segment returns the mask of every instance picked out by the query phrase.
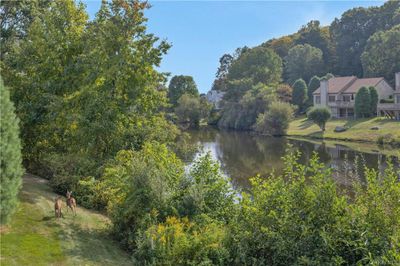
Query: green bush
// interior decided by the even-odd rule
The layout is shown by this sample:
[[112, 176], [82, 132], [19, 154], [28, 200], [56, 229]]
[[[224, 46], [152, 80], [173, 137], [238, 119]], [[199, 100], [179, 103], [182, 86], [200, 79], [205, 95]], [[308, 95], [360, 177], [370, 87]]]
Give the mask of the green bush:
[[287, 130], [289, 126], [289, 122], [293, 115], [293, 109], [290, 104], [282, 102], [273, 102], [270, 106], [268, 111], [263, 114], [260, 114], [258, 118], [255, 126], [255, 130], [259, 132], [275, 136], [285, 135]]
[[381, 98], [380, 103], [394, 103], [394, 99], [382, 99]]
[[223, 242], [227, 233], [225, 227], [219, 224], [211, 221], [205, 224], [199, 224], [191, 222], [186, 218], [168, 217], [164, 223], [157, 224], [149, 227], [144, 233], [140, 234], [138, 242], [138, 247], [134, 252], [133, 256], [135, 262], [139, 265], [147, 264], [152, 265], [226, 265], [229, 258], [229, 253]]
[[323, 131], [325, 131], [325, 125], [327, 121], [331, 118], [331, 113], [329, 109], [325, 107], [314, 107], [308, 111], [307, 114], [308, 119], [312, 121], [318, 125], [321, 129]]
[[357, 185], [356, 194], [351, 199], [338, 192], [338, 188], [332, 176], [332, 172], [318, 161], [316, 154], [307, 165], [297, 164], [300, 154], [295, 152], [289, 152], [284, 159], [286, 167], [283, 176], [272, 176], [266, 179], [257, 177], [252, 179], [252, 186], [251, 195], [244, 194], [239, 204], [240, 210], [234, 222], [230, 224], [229, 247], [234, 264], [239, 265], [362, 265], [397, 265], [400, 261], [400, 207], [398, 203], [400, 199], [400, 183], [397, 178], [397, 173], [390, 164], [385, 173], [381, 175], [374, 170], [366, 169], [367, 183]]
[[113, 222], [113, 230], [116, 236], [125, 247], [132, 250], [136, 248], [136, 239], [138, 232], [146, 229], [153, 218], [151, 217], [156, 217], [157, 221], [164, 221], [167, 216], [174, 216], [176, 212], [171, 204], [176, 194], [180, 190], [180, 186], [183, 176], [183, 164], [173, 153], [169, 151], [165, 145], [154, 143], [146, 143], [141, 151], [124, 152], [120, 152], [115, 161], [106, 170], [104, 175], [101, 179], [99, 186], [101, 188], [99, 192], [105, 191], [106, 201], [110, 215]]
[[22, 165], [21, 145], [19, 137], [19, 121], [15, 114], [14, 104], [11, 102], [10, 97], [9, 90], [4, 86], [3, 81], [0, 76], [0, 150], [1, 154], [0, 163], [0, 173], [1, 177], [0, 181], [0, 223], [3, 224], [7, 223], [14, 212], [17, 206], [18, 201], [17, 197], [22, 181], [22, 176], [24, 172]]

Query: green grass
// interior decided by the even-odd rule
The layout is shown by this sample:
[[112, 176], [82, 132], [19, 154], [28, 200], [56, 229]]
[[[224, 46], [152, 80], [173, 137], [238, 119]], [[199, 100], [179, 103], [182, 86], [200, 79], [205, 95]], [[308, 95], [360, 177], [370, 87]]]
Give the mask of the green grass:
[[54, 218], [54, 199], [56, 195], [51, 190], [45, 180], [34, 177], [26, 174], [20, 196], [20, 205], [8, 226], [1, 229], [1, 254], [0, 265], [7, 265], [132, 265], [127, 253], [120, 249], [117, 243], [112, 240], [108, 234], [109, 220], [101, 214], [78, 207], [77, 216], [73, 216], [71, 212], [67, 213], [64, 203], [63, 213], [64, 217], [60, 219]]
[[[331, 119], [326, 125], [326, 131], [322, 132], [317, 125], [307, 120], [307, 118], [302, 117], [296, 119], [290, 123], [287, 134], [290, 136], [298, 136], [312, 138], [321, 138], [348, 141], [371, 142], [377, 143], [379, 138], [385, 137], [383, 142], [400, 143], [400, 122], [383, 118], [375, 118], [351, 120], [339, 119]], [[335, 126], [344, 126], [348, 128], [346, 132], [334, 132]], [[380, 130], [370, 130], [374, 126], [378, 126]]]

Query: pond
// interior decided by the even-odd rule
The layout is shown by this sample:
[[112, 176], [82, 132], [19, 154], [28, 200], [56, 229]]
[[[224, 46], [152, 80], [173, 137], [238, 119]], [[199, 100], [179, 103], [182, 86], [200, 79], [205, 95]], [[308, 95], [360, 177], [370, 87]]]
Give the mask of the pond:
[[[273, 171], [275, 175], [281, 174], [284, 166], [282, 158], [289, 144], [294, 148], [299, 149], [302, 154], [300, 160], [301, 163], [307, 163], [315, 151], [323, 163], [332, 168], [335, 179], [340, 186], [350, 186], [354, 180], [351, 178], [356, 170], [361, 171], [363, 165], [374, 168], [381, 171], [386, 167], [386, 161], [389, 156], [391, 161], [397, 168], [399, 164], [398, 151], [390, 148], [384, 148], [372, 143], [368, 144], [364, 143], [338, 142], [315, 140], [304, 140], [285, 137], [273, 137], [257, 135], [250, 132], [224, 131], [213, 128], [203, 128], [203, 129], [187, 131], [191, 136], [191, 141], [200, 145], [203, 148], [194, 156], [197, 157], [206, 152], [210, 152], [211, 156], [220, 163], [222, 171], [232, 179], [233, 186], [237, 188], [249, 188], [249, 178], [259, 174], [263, 177], [268, 177]], [[359, 178], [363, 179], [361, 174]]]

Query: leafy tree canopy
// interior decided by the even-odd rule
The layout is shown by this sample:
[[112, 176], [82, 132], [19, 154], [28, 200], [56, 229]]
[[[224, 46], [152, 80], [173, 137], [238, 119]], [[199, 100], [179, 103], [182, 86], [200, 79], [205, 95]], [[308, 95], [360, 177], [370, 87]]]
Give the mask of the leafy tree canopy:
[[400, 24], [387, 31], [380, 31], [374, 34], [369, 38], [364, 51], [361, 56], [362, 65], [365, 77], [374, 77], [383, 76], [387, 80], [394, 85], [394, 73], [399, 72], [400, 70]]
[[282, 61], [280, 57], [274, 52], [270, 49], [262, 47], [257, 47], [244, 52], [234, 61], [229, 69], [228, 79], [233, 80], [246, 78], [250, 78], [254, 84], [260, 83], [268, 84], [278, 82], [281, 80], [282, 70]]
[[179, 75], [181, 76], [174, 76], [171, 80], [169, 84], [168, 91], [168, 96], [170, 100], [170, 101], [175, 107], [178, 102], [178, 99], [184, 94], [189, 94], [194, 96], [198, 96], [199, 95], [196, 83], [194, 81], [193, 77], [189, 76]]

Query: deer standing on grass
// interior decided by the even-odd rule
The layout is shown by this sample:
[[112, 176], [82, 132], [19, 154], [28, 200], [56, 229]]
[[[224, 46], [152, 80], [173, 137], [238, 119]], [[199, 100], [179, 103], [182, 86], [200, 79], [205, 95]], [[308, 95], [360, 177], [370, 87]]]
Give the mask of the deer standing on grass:
[[55, 217], [57, 218], [61, 218], [62, 216], [62, 210], [61, 212], [62, 206], [62, 200], [60, 196], [59, 195], [56, 199], [55, 197], [55, 202], [54, 206], [55, 210]]
[[69, 207], [76, 217], [76, 200], [70, 195], [72, 195], [72, 191], [69, 191], [67, 190], [66, 196], [67, 212]]

